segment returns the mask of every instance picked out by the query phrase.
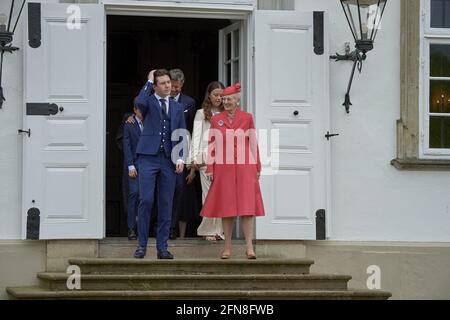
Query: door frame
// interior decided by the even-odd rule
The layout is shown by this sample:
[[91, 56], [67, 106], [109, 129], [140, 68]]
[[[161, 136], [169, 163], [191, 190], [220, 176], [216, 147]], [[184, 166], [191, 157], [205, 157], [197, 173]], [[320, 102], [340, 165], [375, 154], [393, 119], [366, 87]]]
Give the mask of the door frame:
[[[253, 75], [254, 30], [253, 25], [253, 13], [257, 6], [249, 5], [232, 5], [208, 3], [185, 3], [163, 2], [125, 1], [123, 0], [102, 0], [98, 2], [104, 6], [105, 20], [105, 29], [104, 41], [105, 45], [104, 56], [104, 83], [103, 92], [105, 99], [103, 108], [106, 115], [106, 98], [107, 90], [106, 86], [107, 54], [106, 46], [107, 36], [107, 16], [116, 15], [179, 18], [212, 19], [228, 19], [235, 22], [240, 21], [242, 25], [242, 36], [240, 40], [242, 47], [242, 63], [240, 67], [242, 73], [241, 82], [244, 86], [243, 99], [244, 105], [249, 106], [246, 110], [256, 115], [256, 109], [253, 103], [254, 82]], [[106, 238], [106, 202], [104, 202], [103, 218], [104, 220], [104, 234]], [[106, 143], [104, 143], [103, 158], [104, 163], [106, 163]], [[103, 123], [105, 133], [106, 131], [106, 116]], [[106, 178], [104, 184], [104, 189], [106, 193]]]

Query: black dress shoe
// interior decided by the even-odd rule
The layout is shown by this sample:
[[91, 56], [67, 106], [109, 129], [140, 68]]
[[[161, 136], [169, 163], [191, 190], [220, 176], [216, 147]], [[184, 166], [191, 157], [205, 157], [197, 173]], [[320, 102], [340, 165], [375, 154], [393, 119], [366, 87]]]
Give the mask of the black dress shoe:
[[160, 252], [160, 250], [157, 254], [157, 258], [160, 259], [174, 259], [174, 256], [168, 251]]
[[137, 248], [134, 254], [134, 258], [139, 259], [141, 259], [145, 257], [146, 253], [146, 248], [141, 247], [137, 247]]
[[128, 234], [128, 240], [135, 240], [137, 239], [137, 235], [134, 229], [129, 229]]

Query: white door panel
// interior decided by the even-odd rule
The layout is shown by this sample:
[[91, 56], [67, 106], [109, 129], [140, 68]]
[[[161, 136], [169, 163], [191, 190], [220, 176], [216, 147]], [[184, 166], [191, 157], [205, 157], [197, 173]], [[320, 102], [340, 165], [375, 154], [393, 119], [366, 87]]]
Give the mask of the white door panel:
[[[263, 173], [261, 179], [261, 186], [265, 202], [266, 216], [256, 219], [256, 235], [258, 239], [316, 239], [316, 226], [315, 219], [317, 210], [327, 208], [327, 160], [329, 144], [324, 136], [327, 130], [329, 119], [327, 74], [328, 58], [326, 54], [318, 55], [314, 53], [313, 40], [314, 35], [313, 24], [313, 12], [256, 11], [255, 16], [255, 78], [256, 124], [258, 129], [278, 130], [279, 141], [277, 146], [274, 141], [270, 142], [271, 156], [278, 159], [277, 163], [272, 163], [268, 166], [263, 166]], [[325, 41], [325, 53], [327, 46]]]
[[103, 6], [97, 5], [79, 5], [81, 14], [80, 29], [69, 28], [67, 22], [73, 12], [67, 13], [68, 5], [42, 3], [41, 8], [41, 44], [37, 49], [25, 44], [25, 103], [55, 103], [58, 107], [58, 112], [54, 115], [27, 115], [26, 108], [24, 114], [24, 127], [31, 130], [31, 137], [24, 135], [23, 217], [23, 238], [27, 238], [27, 226], [28, 212], [30, 208], [37, 208], [40, 214], [39, 239], [103, 238], [104, 204], [104, 167], [103, 163], [104, 139], [104, 16]]

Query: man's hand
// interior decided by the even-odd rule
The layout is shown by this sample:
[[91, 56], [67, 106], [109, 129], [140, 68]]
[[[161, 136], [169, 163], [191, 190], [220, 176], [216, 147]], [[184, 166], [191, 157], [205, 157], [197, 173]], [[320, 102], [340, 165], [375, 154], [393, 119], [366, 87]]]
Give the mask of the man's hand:
[[133, 124], [135, 123], [135, 120], [133, 115], [132, 115], [128, 117], [126, 121], [126, 123]]
[[184, 164], [180, 162], [179, 161], [176, 165], [176, 173], [179, 174], [183, 172], [184, 168]]
[[129, 176], [132, 178], [136, 178], [138, 174], [137, 171], [138, 170], [133, 169], [131, 170], [129, 170]]
[[191, 164], [191, 168], [193, 168], [195, 170], [199, 170], [199, 167], [196, 161], [192, 161]]
[[153, 70], [149, 72], [148, 76], [148, 80], [153, 83], [154, 83], [154, 72], [157, 70]]
[[196, 175], [195, 170], [196, 169], [191, 166], [190, 172], [188, 176], [186, 178], [187, 184], [190, 185], [193, 181]]

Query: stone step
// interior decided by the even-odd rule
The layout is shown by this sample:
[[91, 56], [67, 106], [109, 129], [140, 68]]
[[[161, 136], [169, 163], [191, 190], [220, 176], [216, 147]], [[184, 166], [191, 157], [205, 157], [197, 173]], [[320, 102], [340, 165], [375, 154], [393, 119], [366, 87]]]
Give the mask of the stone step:
[[[117, 290], [131, 291], [144, 290], [164, 291], [171, 290], [265, 290], [269, 288], [272, 290], [346, 290], [348, 282], [352, 276], [314, 274], [298, 275], [263, 274], [255, 275], [251, 274], [203, 275], [144, 275], [136, 274], [114, 275], [94, 275], [81, 275], [80, 282], [81, 290], [93, 291], [96, 290], [104, 290], [108, 291]], [[57, 291], [67, 290], [67, 280], [70, 275], [63, 273], [39, 273], [38, 277], [41, 281], [42, 286], [50, 290]]]
[[93, 274], [148, 274], [152, 275], [161, 274], [171, 275], [190, 274], [252, 274], [256, 275], [261, 274], [289, 274], [293, 275], [308, 274], [314, 261], [309, 259], [280, 259], [258, 258], [257, 260], [237, 259], [230, 259], [226, 260], [216, 259], [183, 259], [165, 260], [145, 259], [127, 259], [119, 258], [115, 259], [107, 258], [69, 258], [69, 264], [79, 266], [82, 275]]
[[[189, 239], [184, 239], [168, 240], [168, 249], [177, 259], [196, 258], [218, 258], [223, 250], [223, 241], [207, 241], [201, 238], [193, 238]], [[137, 246], [137, 241], [130, 241], [126, 238], [107, 238], [99, 242], [99, 250], [98, 257], [103, 258], [132, 258]], [[233, 243], [233, 251], [237, 254], [244, 255], [246, 249], [245, 242], [240, 240], [235, 240]], [[156, 244], [155, 239], [150, 238], [147, 247], [147, 257], [152, 258], [156, 258]]]
[[[223, 250], [224, 241], [207, 241], [201, 238], [178, 238], [177, 240], [168, 240], [169, 250], [177, 259], [208, 258], [218, 258]], [[272, 241], [263, 241], [259, 240], [254, 243], [256, 253], [261, 257], [272, 258], [305, 258], [305, 248], [302, 242]], [[103, 258], [132, 258], [137, 245], [137, 241], [130, 241], [126, 238], [107, 238], [99, 241], [98, 250], [98, 257]], [[233, 240], [233, 256], [240, 257], [244, 257], [246, 248], [245, 241], [241, 240]], [[147, 249], [147, 257], [152, 258], [156, 258], [156, 242], [154, 238], [149, 238]]]
[[210, 299], [235, 299], [250, 300], [254, 299], [261, 300], [295, 300], [316, 299], [323, 300], [327, 299], [340, 300], [359, 300], [363, 299], [378, 300], [386, 300], [392, 295], [388, 292], [373, 290], [286, 290], [282, 291], [278, 290], [178, 290], [156, 291], [119, 291], [115, 290], [111, 291], [53, 291], [39, 287], [11, 287], [6, 290], [12, 299], [122, 299], [133, 299], [160, 300], [193, 299], [197, 300]]

